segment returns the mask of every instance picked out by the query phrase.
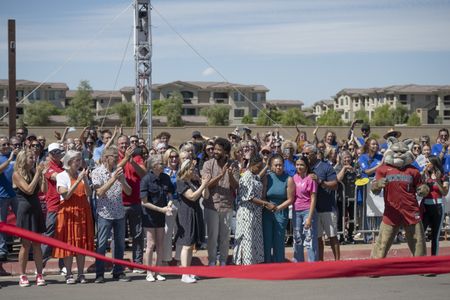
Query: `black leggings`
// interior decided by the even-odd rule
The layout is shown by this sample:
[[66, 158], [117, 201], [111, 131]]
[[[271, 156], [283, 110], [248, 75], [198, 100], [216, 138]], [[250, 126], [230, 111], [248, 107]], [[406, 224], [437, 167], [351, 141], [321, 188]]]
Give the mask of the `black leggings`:
[[443, 220], [443, 208], [442, 204], [424, 204], [423, 225], [425, 233], [429, 225], [431, 229], [431, 255], [435, 256], [438, 254], [439, 244], [440, 233], [441, 227]]

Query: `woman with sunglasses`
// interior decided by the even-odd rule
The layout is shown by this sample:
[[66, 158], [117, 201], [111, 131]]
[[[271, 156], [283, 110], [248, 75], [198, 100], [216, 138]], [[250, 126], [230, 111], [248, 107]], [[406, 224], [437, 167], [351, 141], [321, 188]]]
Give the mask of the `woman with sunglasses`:
[[[178, 194], [174, 192], [172, 196], [172, 204], [171, 202], [172, 213], [165, 216], [165, 232], [162, 257], [162, 261], [163, 265], [168, 265], [172, 260], [172, 246], [173, 238], [176, 233], [176, 223], [177, 209], [179, 206], [179, 199]], [[178, 152], [175, 148], [170, 148], [164, 153], [163, 159], [165, 166], [163, 172], [169, 176], [174, 189], [176, 192], [176, 187], [177, 175], [179, 170], [180, 162], [180, 157]], [[181, 247], [176, 247], [175, 261], [179, 261], [180, 259]]]
[[213, 140], [209, 140], [204, 144], [202, 152], [200, 155], [199, 164], [199, 169], [200, 171], [203, 167], [203, 164], [210, 159], [212, 159], [214, 156], [214, 144]]

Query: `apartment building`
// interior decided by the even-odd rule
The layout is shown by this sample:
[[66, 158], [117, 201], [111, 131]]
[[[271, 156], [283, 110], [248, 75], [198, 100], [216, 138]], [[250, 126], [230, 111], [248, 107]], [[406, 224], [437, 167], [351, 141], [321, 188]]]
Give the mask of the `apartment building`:
[[320, 100], [313, 103], [312, 108], [312, 113], [314, 116], [314, 120], [317, 121], [317, 119], [331, 109], [334, 109], [335, 105], [335, 101], [333, 100]]
[[[269, 90], [264, 85], [247, 85], [222, 82], [181, 81], [175, 81], [169, 83], [152, 85], [152, 100], [162, 99], [167, 99], [172, 93], [179, 92], [183, 97], [183, 116], [194, 120], [196, 116], [200, 116], [200, 111], [202, 108], [218, 104], [225, 104], [230, 106], [230, 112], [229, 116], [230, 124], [240, 124], [241, 119], [246, 115], [250, 115], [257, 118], [258, 111], [266, 106], [266, 94]], [[120, 90], [124, 97], [125, 101], [132, 101], [134, 93], [134, 88], [126, 87]]]
[[342, 119], [347, 122], [353, 120], [355, 112], [364, 109], [367, 113], [370, 121], [376, 108], [385, 104], [395, 107], [400, 104], [404, 106], [410, 113], [417, 113], [421, 120], [422, 124], [450, 124], [450, 85], [420, 85], [411, 84], [407, 85], [396, 85], [380, 88], [354, 89], [344, 89], [338, 92], [334, 98], [334, 108], [342, 113]]
[[[16, 99], [18, 102], [22, 100], [22, 102], [17, 104], [17, 115], [22, 115], [23, 113], [24, 106], [35, 101], [42, 101], [47, 100], [59, 108], [65, 107], [66, 103], [66, 94], [69, 88], [65, 83], [44, 83], [37, 89], [40, 83], [38, 82], [26, 80], [16, 80]], [[8, 112], [9, 98], [9, 81], [0, 79], [0, 114], [3, 115]], [[35, 88], [37, 90], [30, 94]], [[23, 98], [27, 96], [26, 100]]]
[[266, 106], [272, 106], [277, 108], [281, 111], [285, 111], [290, 109], [293, 108], [297, 108], [301, 110], [302, 110], [304, 103], [300, 100], [287, 100], [274, 99], [270, 100], [267, 100], [266, 102]]

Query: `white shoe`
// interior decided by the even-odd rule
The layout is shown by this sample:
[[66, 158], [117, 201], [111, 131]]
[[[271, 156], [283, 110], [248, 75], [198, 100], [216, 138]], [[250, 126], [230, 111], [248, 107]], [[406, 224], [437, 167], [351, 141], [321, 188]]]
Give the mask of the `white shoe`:
[[61, 268], [60, 273], [60, 275], [67, 275], [67, 271], [66, 267], [62, 267], [64, 268]]
[[167, 279], [165, 277], [159, 274], [156, 275], [156, 280], [160, 281], [164, 281]]
[[133, 269], [133, 272], [131, 273], [138, 274], [142, 274], [146, 273], [146, 271], [141, 269]]
[[148, 273], [146, 277], [146, 281], [151, 282], [155, 282], [156, 280], [153, 275], [154, 274]]
[[185, 274], [183, 275], [182, 276], [181, 281], [185, 283], [195, 283], [197, 280], [193, 277], [190, 275]]

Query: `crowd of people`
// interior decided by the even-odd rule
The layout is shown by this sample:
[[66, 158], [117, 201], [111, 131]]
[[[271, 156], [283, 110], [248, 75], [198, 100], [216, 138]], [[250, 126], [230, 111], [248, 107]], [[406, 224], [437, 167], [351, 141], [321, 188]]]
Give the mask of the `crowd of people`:
[[[362, 124], [360, 135], [355, 128], [359, 121], [354, 121], [346, 138], [339, 140], [333, 130], [327, 130], [321, 139], [315, 130], [310, 140], [305, 132], [297, 128], [297, 135], [289, 139], [281, 136], [278, 131], [254, 134], [249, 128], [236, 129], [225, 137], [206, 137], [198, 131], [192, 132], [191, 138], [179, 145], [170, 145], [170, 132], [161, 132], [150, 142], [136, 135], [123, 135], [121, 128], [97, 130], [89, 127], [82, 129], [78, 138], [66, 138], [67, 132], [56, 134], [57, 141], [46, 145], [46, 137], [29, 134], [27, 128], [19, 128], [13, 137], [0, 136], [0, 221], [5, 221], [9, 210], [15, 214], [18, 227], [53, 237], [70, 245], [105, 254], [110, 244], [114, 258], [123, 259], [127, 233], [131, 240], [133, 263], [162, 266], [177, 261], [181, 267], [189, 267], [195, 249], [206, 246], [209, 266], [239, 265], [285, 262], [285, 238], [292, 234], [295, 263], [307, 261], [312, 262], [323, 260], [325, 236], [328, 238], [335, 259], [340, 260], [340, 243], [354, 243], [358, 227], [377, 229], [381, 218], [368, 218], [360, 214], [368, 192], [364, 185], [354, 185], [357, 179], [366, 178], [369, 183], [385, 163], [384, 153], [388, 146], [370, 135], [369, 124]], [[412, 140], [410, 150], [414, 158], [413, 166], [420, 172], [420, 180], [428, 185], [430, 192], [420, 201], [422, 223], [425, 230], [431, 228], [432, 255], [438, 255], [440, 233], [445, 212], [444, 199], [448, 192], [448, 175], [450, 170], [449, 131], [443, 127], [435, 140], [425, 135]], [[58, 258], [67, 284], [85, 283], [85, 257], [77, 253], [22, 239], [19, 258], [22, 273], [18, 283], [23, 287], [31, 285], [25, 271], [31, 248], [36, 268], [36, 285], [46, 285], [42, 270], [51, 257]], [[105, 279], [105, 263], [97, 259], [95, 266], [95, 283], [103, 283]], [[113, 265], [112, 278], [124, 282], [131, 281], [121, 265]], [[8, 249], [6, 236], [0, 232], [0, 261], [7, 261]], [[166, 280], [162, 274], [147, 272], [146, 280], [150, 282]], [[180, 281], [193, 284], [198, 278], [192, 274], [184, 274]], [[391, 129], [382, 137], [387, 140], [391, 137], [400, 138], [401, 132]], [[77, 263], [77, 277], [72, 274], [72, 263], [74, 255]], [[364, 241], [369, 243], [374, 236], [363, 232]], [[233, 249], [232, 261], [228, 260], [230, 245]], [[145, 272], [135, 269], [136, 274]]]

